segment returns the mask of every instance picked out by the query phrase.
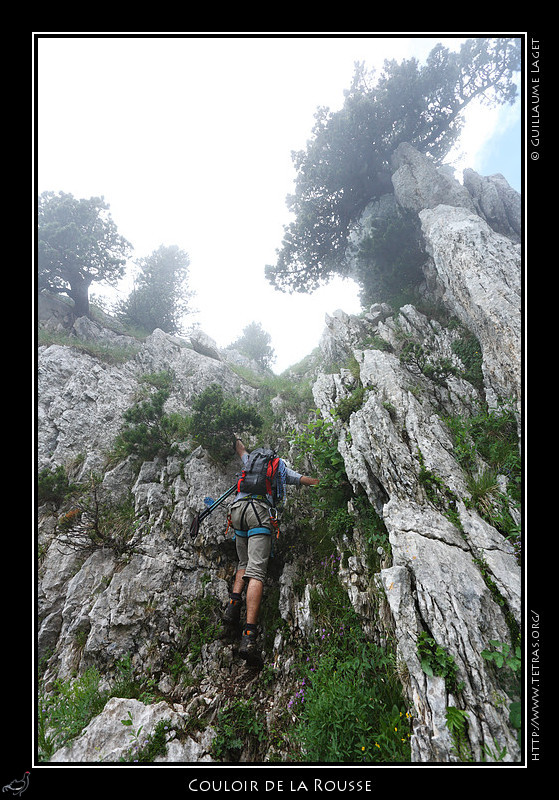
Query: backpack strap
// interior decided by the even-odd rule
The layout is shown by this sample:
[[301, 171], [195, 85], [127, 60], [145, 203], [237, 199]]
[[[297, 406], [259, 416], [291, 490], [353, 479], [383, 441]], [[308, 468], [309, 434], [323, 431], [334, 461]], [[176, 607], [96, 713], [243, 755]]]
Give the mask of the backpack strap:
[[279, 458], [275, 457], [271, 457], [268, 463], [266, 474], [266, 490], [267, 494], [272, 496], [275, 500], [277, 494], [276, 489], [276, 478], [279, 462]]

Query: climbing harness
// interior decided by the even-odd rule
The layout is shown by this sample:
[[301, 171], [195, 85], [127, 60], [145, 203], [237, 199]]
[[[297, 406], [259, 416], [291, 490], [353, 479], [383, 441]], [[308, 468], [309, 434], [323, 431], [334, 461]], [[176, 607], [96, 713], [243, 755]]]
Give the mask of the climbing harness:
[[[233, 540], [237, 537], [246, 538], [260, 534], [268, 535], [272, 536], [272, 544], [271, 557], [273, 557], [273, 550], [274, 538], [279, 540], [279, 524], [277, 518], [277, 509], [271, 506], [266, 498], [262, 496], [250, 496], [237, 500], [246, 504], [241, 515], [240, 523], [243, 527], [239, 528], [235, 528], [232, 523], [231, 516], [231, 511], [229, 511], [227, 519], [227, 526], [225, 534], [227, 536], [230, 528], [233, 528]], [[264, 524], [254, 502], [256, 499], [269, 505], [269, 513], [268, 520], [271, 526], [270, 528]], [[243, 529], [246, 516], [249, 506], [252, 508], [259, 524], [251, 528]]]

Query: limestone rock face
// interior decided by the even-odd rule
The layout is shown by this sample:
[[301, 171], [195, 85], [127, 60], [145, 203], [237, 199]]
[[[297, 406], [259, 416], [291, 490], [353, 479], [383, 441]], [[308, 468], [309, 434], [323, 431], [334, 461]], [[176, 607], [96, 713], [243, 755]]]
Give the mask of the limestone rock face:
[[[440, 678], [426, 676], [417, 657], [418, 635], [426, 630], [452, 654], [464, 679], [463, 698], [476, 721], [470, 738], [478, 759], [490, 741], [500, 741], [513, 761], [518, 755], [518, 743], [510, 730], [501, 738], [506, 715], [494, 699], [500, 694], [488, 675], [481, 654], [490, 640], [505, 641], [511, 616], [521, 625], [521, 574], [512, 546], [471, 508], [466, 478], [455, 458], [444, 415], [465, 414], [482, 399], [492, 405], [505, 397], [521, 403], [521, 254], [518, 242], [518, 196], [498, 178], [489, 182], [470, 173], [463, 187], [408, 146], [401, 146], [395, 154], [393, 183], [400, 206], [418, 213], [428, 256], [424, 268], [427, 286], [478, 340], [482, 358], [483, 386], [473, 386], [457, 373], [447, 375], [441, 386], [405, 366], [399, 357], [405, 342], [411, 340], [429, 349], [433, 361], [445, 359], [459, 366], [454, 347], [458, 333], [423, 315], [412, 306], [403, 306], [398, 314], [380, 313], [378, 306], [358, 319], [339, 312], [329, 319], [320, 349], [333, 361], [352, 356], [359, 366], [359, 378], [349, 370], [319, 375], [313, 387], [314, 398], [324, 417], [336, 422], [333, 410], [360, 385], [366, 389], [364, 402], [343, 425], [338, 421], [338, 446], [354, 489], [363, 489], [389, 529], [393, 565], [379, 573], [409, 680], [409, 688], [422, 717], [412, 738], [416, 761], [445, 761], [452, 748], [444, 717], [446, 706], [455, 704]], [[452, 523], [445, 508], [425, 495], [425, 475], [436, 475], [457, 501]], [[367, 349], [363, 343], [374, 339], [380, 349]], [[497, 587], [503, 604], [495, 603], [492, 587]]]
[[[466, 412], [467, 405], [475, 400], [475, 390], [462, 379], [452, 376], [445, 388], [429, 386], [430, 380], [410, 374], [393, 352], [353, 350], [360, 369], [359, 379], [368, 392], [361, 408], [353, 412], [346, 424], [338, 424], [338, 447], [355, 490], [364, 490], [370, 501], [380, 512], [389, 534], [393, 565], [379, 572], [402, 658], [409, 677], [408, 689], [422, 718], [411, 741], [417, 761], [438, 761], [453, 749], [444, 716], [447, 705], [456, 703], [440, 678], [426, 676], [417, 655], [418, 636], [425, 630], [455, 659], [463, 683], [462, 700], [476, 717], [477, 725], [471, 744], [480, 759], [485, 744], [497, 739], [510, 755], [519, 751], [512, 731], [501, 738], [508, 714], [494, 700], [500, 691], [488, 676], [482, 655], [490, 640], [505, 641], [508, 636], [507, 608], [519, 626], [522, 618], [520, 570], [512, 545], [467, 506], [470, 497], [464, 473], [454, 457], [452, 444], [443, 414]], [[314, 399], [326, 418], [336, 420], [330, 413], [355, 388], [355, 379], [347, 372], [338, 375], [320, 374], [314, 386]], [[412, 330], [424, 340], [430, 336], [439, 353], [451, 352], [451, 333], [441, 328], [434, 330], [429, 320], [410, 306], [400, 309], [399, 329]], [[456, 520], [449, 519], [448, 508], [427, 495], [424, 475], [436, 475], [451, 497], [460, 498], [455, 507]], [[389, 338], [395, 322], [388, 318], [375, 328]], [[505, 600], [502, 606], [495, 602], [493, 586]]]
[[467, 188], [463, 186], [454, 178], [446, 174], [445, 170], [437, 169], [429, 160], [408, 144], [402, 143], [397, 148], [394, 154], [392, 163], [394, 171], [392, 177], [395, 195], [400, 205], [404, 208], [417, 212], [427, 208], [433, 208], [441, 204], [465, 208], [470, 211], [475, 213], [475, 204]]
[[522, 207], [520, 195], [508, 183], [502, 175], [481, 176], [472, 169], [463, 170], [463, 185], [450, 173], [454, 171], [444, 167], [438, 168], [430, 161], [409, 144], [403, 143], [394, 152], [392, 181], [396, 200], [401, 207], [418, 213], [426, 209], [432, 209], [439, 205], [445, 205], [464, 209], [479, 216], [496, 232], [506, 236], [516, 243], [520, 242], [522, 227]]
[[493, 230], [506, 236], [515, 242], [520, 242], [522, 231], [522, 206], [520, 194], [513, 189], [501, 174], [484, 177], [470, 169], [466, 169], [463, 174], [464, 184], [472, 197], [478, 214], [488, 223]]
[[[225, 392], [246, 400], [254, 399], [256, 391], [236, 376], [215, 354], [205, 355], [192, 349], [185, 341], [156, 329], [141, 346], [137, 343], [137, 353], [129, 360], [117, 365], [70, 347], [55, 345], [40, 348], [37, 367], [38, 393], [37, 413], [39, 421], [37, 448], [39, 469], [52, 465], [68, 464], [73, 460], [82, 459], [78, 477], [101, 468], [106, 452], [116, 437], [123, 423], [123, 414], [136, 400], [143, 375], [172, 370], [175, 377], [172, 395], [168, 401], [168, 410], [188, 409], [193, 398], [213, 383], [220, 384]], [[100, 327], [79, 319], [73, 327], [79, 331], [86, 330], [91, 338]], [[98, 343], [108, 342], [108, 334], [103, 328], [94, 341]]]
[[445, 301], [463, 323], [476, 335], [483, 349], [485, 377], [494, 402], [498, 397], [521, 397], [521, 248], [508, 238], [493, 231], [481, 218], [462, 209], [439, 206], [434, 209], [427, 209], [420, 212], [423, 231]]
[[[180, 705], [171, 706], [163, 701], [152, 705], [146, 705], [138, 700], [130, 699], [113, 698], [107, 702], [103, 711], [86, 727], [81, 735], [70, 746], [62, 748], [50, 759], [51, 763], [116, 763], [130, 760], [133, 764], [160, 722], [166, 731], [167, 747], [166, 763], [213, 762], [207, 751], [212, 741], [206, 735], [204, 743], [199, 743], [188, 737], [182, 742], [177, 737], [177, 733], [184, 729], [187, 716]], [[154, 763], [162, 762], [161, 756], [155, 756]]]

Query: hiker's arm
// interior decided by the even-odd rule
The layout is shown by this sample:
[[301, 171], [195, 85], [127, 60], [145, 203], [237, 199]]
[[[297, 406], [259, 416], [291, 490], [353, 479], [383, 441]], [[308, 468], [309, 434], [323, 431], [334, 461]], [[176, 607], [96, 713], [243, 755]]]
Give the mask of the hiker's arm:
[[248, 453], [242, 441], [238, 438], [236, 438], [235, 445], [235, 449], [238, 456], [242, 459], [244, 455]]
[[300, 485], [308, 486], [317, 485], [320, 481], [317, 479], [302, 475], [300, 473], [290, 469], [286, 467], [286, 484], [291, 485], [302, 486]]

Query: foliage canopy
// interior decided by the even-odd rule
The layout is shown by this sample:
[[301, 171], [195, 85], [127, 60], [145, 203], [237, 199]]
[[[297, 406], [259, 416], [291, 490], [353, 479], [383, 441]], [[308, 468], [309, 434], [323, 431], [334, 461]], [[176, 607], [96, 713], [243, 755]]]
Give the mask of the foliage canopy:
[[213, 384], [194, 399], [192, 404], [193, 414], [190, 420], [190, 432], [193, 439], [200, 445], [205, 448], [216, 461], [225, 461], [230, 458], [233, 452], [233, 443], [234, 435], [242, 430], [250, 434], [256, 434], [263, 427], [263, 420], [254, 407], [238, 401], [233, 401], [226, 398], [220, 385]]
[[462, 124], [461, 110], [476, 97], [490, 104], [513, 102], [518, 91], [513, 79], [521, 64], [520, 40], [508, 38], [480, 38], [466, 41], [458, 53], [438, 45], [432, 50], [423, 67], [413, 58], [402, 62], [386, 61], [376, 83], [361, 64], [357, 63], [351, 88], [347, 91], [343, 107], [337, 113], [323, 107], [316, 112], [315, 123], [307, 149], [292, 154], [296, 170], [295, 193], [287, 198], [287, 205], [295, 218], [286, 228], [276, 264], [266, 266], [267, 278], [275, 288], [285, 291], [313, 291], [334, 273], [345, 275], [344, 257], [349, 229], [370, 201], [392, 191], [391, 176], [391, 157], [399, 143], [407, 142], [436, 163], [441, 163], [459, 137]]
[[271, 338], [270, 334], [264, 331], [260, 323], [252, 322], [244, 328], [242, 336], [230, 345], [241, 353], [252, 359], [263, 368], [269, 368], [275, 359], [275, 353], [271, 345]]
[[162, 245], [148, 257], [139, 260], [140, 272], [135, 282], [134, 288], [128, 298], [122, 302], [117, 310], [117, 314], [125, 323], [134, 325], [151, 333], [156, 328], [172, 334], [181, 332], [183, 324], [182, 319], [188, 311], [189, 303], [193, 293], [188, 289], [188, 270], [190, 263], [189, 255], [175, 246], [166, 246]]
[[109, 206], [101, 196], [77, 200], [70, 194], [45, 192], [40, 195], [38, 205], [38, 241], [37, 246], [38, 268], [38, 288], [69, 296], [74, 302], [74, 311], [77, 317], [89, 315], [89, 286], [96, 281], [113, 286], [123, 277], [126, 260], [132, 248], [130, 244], [119, 234], [109, 212]]

